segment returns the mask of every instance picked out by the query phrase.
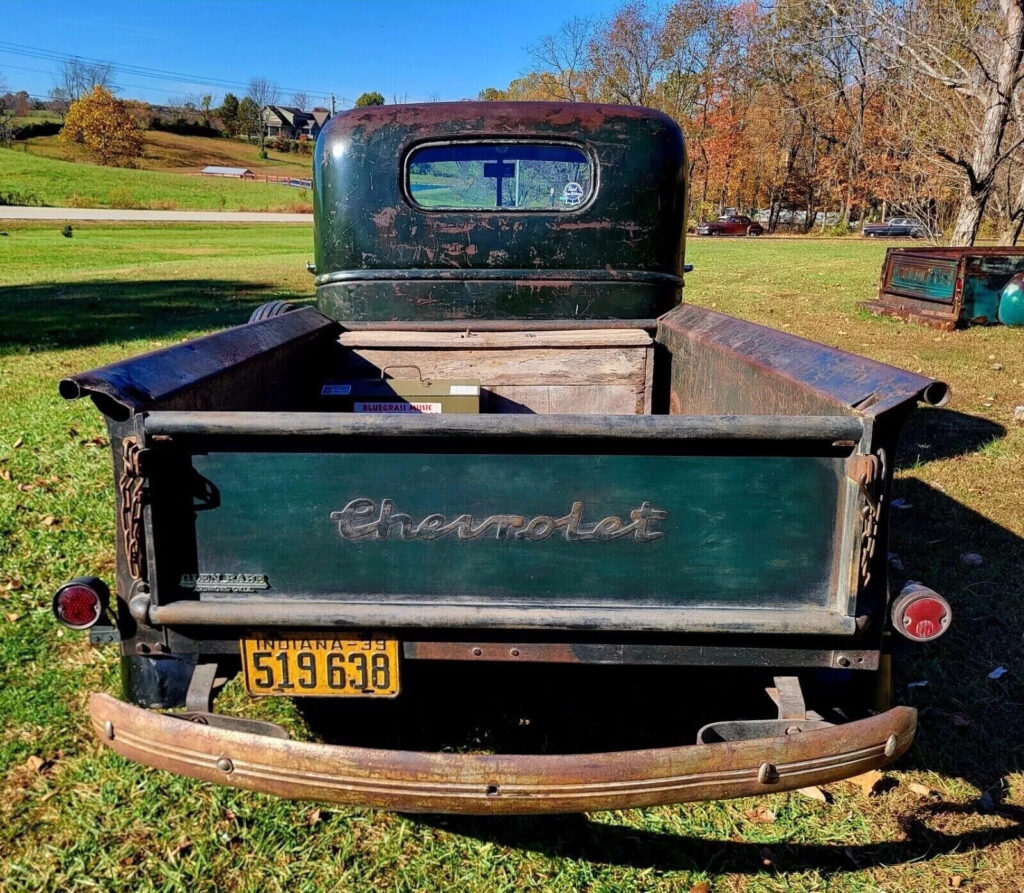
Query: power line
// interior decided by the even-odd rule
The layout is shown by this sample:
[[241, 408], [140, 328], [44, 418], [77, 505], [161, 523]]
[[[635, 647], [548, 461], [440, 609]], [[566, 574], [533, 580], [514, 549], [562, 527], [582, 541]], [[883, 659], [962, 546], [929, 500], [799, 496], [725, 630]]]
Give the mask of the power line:
[[[248, 82], [190, 74], [163, 69], [140, 66], [83, 56], [62, 53], [52, 50], [4, 41], [0, 41], [0, 50], [4, 53], [63, 64], [70, 61], [77, 60], [88, 64], [108, 66], [114, 71], [148, 80], [167, 81], [214, 88], [220, 90], [248, 89]], [[331, 92], [318, 89], [286, 86], [279, 86], [278, 89], [287, 93], [301, 92], [326, 96]], [[125, 86], [132, 86], [138, 89], [154, 89], [153, 86], [132, 85], [126, 83]]]

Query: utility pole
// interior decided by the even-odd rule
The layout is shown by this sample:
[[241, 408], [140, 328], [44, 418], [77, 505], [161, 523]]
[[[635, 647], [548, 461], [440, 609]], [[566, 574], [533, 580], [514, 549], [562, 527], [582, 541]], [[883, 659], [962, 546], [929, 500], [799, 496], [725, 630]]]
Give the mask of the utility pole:
[[334, 117], [336, 113], [335, 96], [333, 92], [331, 94], [331, 101], [330, 105], [331, 111], [331, 116]]

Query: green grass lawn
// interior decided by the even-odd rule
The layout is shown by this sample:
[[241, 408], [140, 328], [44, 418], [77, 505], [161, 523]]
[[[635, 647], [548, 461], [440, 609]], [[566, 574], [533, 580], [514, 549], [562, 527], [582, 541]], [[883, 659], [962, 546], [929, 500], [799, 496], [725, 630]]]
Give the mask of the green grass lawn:
[[[205, 177], [193, 174], [115, 168], [43, 157], [16, 149], [0, 149], [0, 203], [63, 207], [100, 207], [183, 210], [311, 211], [310, 191], [276, 184]], [[297, 175], [289, 168], [280, 170], [281, 175]]]
[[[948, 408], [919, 411], [904, 440], [895, 491], [914, 507], [895, 513], [891, 547], [912, 577], [934, 585], [951, 599], [955, 613], [952, 631], [937, 643], [901, 650], [897, 672], [897, 697], [922, 709], [919, 740], [890, 776], [897, 786], [870, 798], [853, 783], [834, 784], [828, 805], [795, 794], [566, 818], [499, 820], [437, 820], [295, 803], [180, 779], [124, 762], [94, 741], [86, 725], [85, 700], [90, 690], [118, 691], [115, 649], [94, 649], [53, 622], [48, 604], [56, 585], [85, 571], [112, 577], [114, 523], [109, 451], [99, 415], [88, 401], [64, 402], [55, 393], [59, 377], [246, 320], [251, 309], [269, 299], [311, 297], [311, 230], [304, 226], [78, 226], [67, 240], [56, 225], [8, 224], [0, 243], [0, 694], [0, 890], [208, 890], [683, 890], [706, 880], [712, 890], [946, 891], [957, 876], [964, 890], [1017, 891], [1024, 876], [1024, 659], [1024, 430], [1012, 423], [1013, 407], [1024, 402], [1024, 332], [993, 327], [946, 334], [915, 325], [868, 317], [854, 303], [873, 294], [885, 246], [861, 241], [692, 240], [686, 299], [947, 380], [954, 392]], [[685, 691], [665, 691], [663, 710], [685, 710]], [[981, 567], [965, 567], [958, 557], [969, 550], [983, 555]], [[941, 791], [936, 799], [913, 792], [911, 782]], [[986, 675], [999, 664], [1010, 672], [997, 682]], [[244, 698], [235, 687], [224, 695], [234, 707]]]

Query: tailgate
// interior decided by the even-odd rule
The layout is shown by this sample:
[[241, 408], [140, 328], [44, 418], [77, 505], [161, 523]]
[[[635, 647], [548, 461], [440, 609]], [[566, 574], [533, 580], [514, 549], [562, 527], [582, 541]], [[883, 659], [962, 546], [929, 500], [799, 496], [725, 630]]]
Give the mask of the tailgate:
[[141, 420], [140, 440], [147, 446], [149, 495], [144, 517], [154, 622], [293, 625], [470, 626], [814, 633], [853, 633], [860, 496], [846, 469], [864, 429], [857, 417], [395, 416], [306, 413], [151, 412]]

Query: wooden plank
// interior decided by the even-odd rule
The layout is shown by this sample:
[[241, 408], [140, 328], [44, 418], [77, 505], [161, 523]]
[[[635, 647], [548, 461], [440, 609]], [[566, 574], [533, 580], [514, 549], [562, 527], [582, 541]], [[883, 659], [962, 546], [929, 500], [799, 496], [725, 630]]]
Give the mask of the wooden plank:
[[519, 414], [597, 414], [628, 415], [637, 414], [639, 406], [643, 406], [643, 397], [633, 385], [624, 385], [501, 386], [483, 390], [481, 411], [488, 413]]
[[655, 350], [652, 348], [645, 351], [645, 359], [644, 382], [642, 391], [638, 396], [638, 405], [636, 410], [639, 414], [650, 415], [652, 412], [652, 406], [653, 384], [655, 360]]
[[[646, 372], [646, 356], [651, 348], [617, 348], [478, 350], [453, 351], [445, 349], [402, 350], [398, 349], [356, 349], [347, 355], [344, 373], [369, 377], [379, 375], [384, 368], [417, 366], [422, 377], [447, 380], [475, 380], [488, 387], [496, 385], [536, 385], [621, 384], [629, 381], [642, 389]], [[406, 368], [399, 377], [408, 378], [414, 374]]]
[[355, 348], [457, 349], [462, 350], [525, 348], [575, 348], [642, 347], [652, 344], [652, 336], [642, 329], [604, 329], [596, 330], [523, 331], [515, 332], [425, 332], [369, 330], [347, 331], [340, 334], [339, 341], [343, 346]]

